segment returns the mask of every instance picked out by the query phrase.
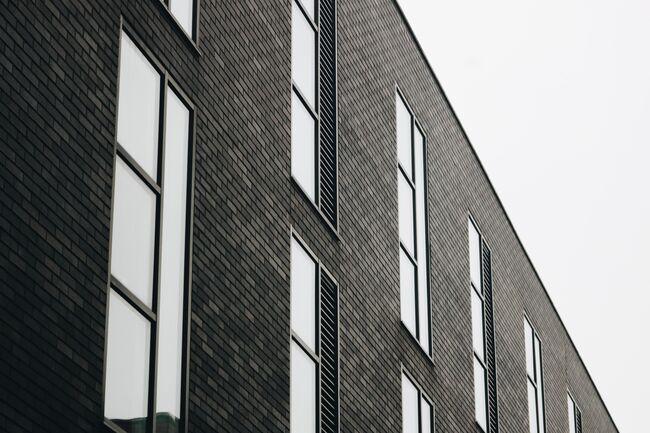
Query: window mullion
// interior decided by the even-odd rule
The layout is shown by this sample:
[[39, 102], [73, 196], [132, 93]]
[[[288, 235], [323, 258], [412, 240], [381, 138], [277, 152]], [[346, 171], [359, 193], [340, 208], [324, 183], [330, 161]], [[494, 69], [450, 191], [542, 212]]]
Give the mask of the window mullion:
[[299, 87], [296, 82], [292, 80], [292, 88], [294, 92], [304, 106], [312, 117], [317, 123], [319, 120], [319, 115], [315, 108], [313, 108], [304, 95]]
[[155, 322], [157, 317], [156, 313], [149, 308], [134, 294], [113, 276], [111, 276], [111, 280], [110, 285], [113, 290], [117, 293], [124, 299], [142, 315], [147, 318], [151, 323]]
[[301, 0], [294, 0], [294, 1], [302, 13], [304, 17], [310, 25], [315, 33], [319, 33], [319, 28], [317, 22], [316, 22], [318, 14], [318, 8], [316, 4], [315, 6], [315, 10], [314, 14], [315, 16], [314, 18], [310, 17], [308, 11], [307, 13], [306, 9]]
[[398, 167], [400, 172], [411, 188], [411, 189], [415, 191], [416, 189], [415, 184], [411, 178], [407, 175], [405, 170], [401, 163], [402, 162], [398, 162]]
[[[162, 254], [163, 209], [165, 173], [165, 154], [166, 116], [168, 77], [166, 73], [161, 81], [160, 94], [158, 147], [159, 151], [158, 158], [158, 168], [159, 184], [161, 188], [161, 193], [158, 198], [156, 214], [156, 244], [155, 248], [153, 306], [154, 304], [157, 314], [160, 310], [161, 265], [160, 265]], [[150, 402], [151, 424], [152, 432], [156, 433], [156, 414], [158, 358], [159, 333], [160, 327], [158, 321], [153, 324], [150, 367]]]
[[156, 180], [150, 177], [144, 170], [126, 150], [117, 142], [117, 154], [120, 159], [128, 166], [130, 170], [134, 172], [143, 183], [156, 194], [160, 196], [161, 189]]
[[400, 246], [402, 250], [406, 255], [410, 262], [412, 263], [416, 270], [417, 270], [418, 263], [416, 258], [411, 254], [401, 240], [400, 241]]

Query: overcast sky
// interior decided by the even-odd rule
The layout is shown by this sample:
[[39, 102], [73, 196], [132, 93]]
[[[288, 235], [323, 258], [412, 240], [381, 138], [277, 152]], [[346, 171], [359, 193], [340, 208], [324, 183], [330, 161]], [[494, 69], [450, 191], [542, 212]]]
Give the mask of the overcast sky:
[[647, 416], [650, 406], [650, 252], [650, 1], [642, 0], [398, 0], [401, 5], [498, 192], [524, 244], [618, 426], [622, 433], [648, 431]]

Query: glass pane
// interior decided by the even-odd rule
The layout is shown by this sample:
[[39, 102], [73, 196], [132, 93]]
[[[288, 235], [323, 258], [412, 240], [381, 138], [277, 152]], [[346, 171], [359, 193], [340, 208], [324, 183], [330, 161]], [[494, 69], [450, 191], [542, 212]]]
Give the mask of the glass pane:
[[528, 375], [534, 380], [535, 378], [534, 366], [533, 343], [533, 332], [532, 328], [526, 319], [524, 319], [525, 329], [525, 342], [526, 362], [526, 366]]
[[422, 263], [418, 268], [418, 297], [419, 341], [426, 353], [430, 353], [429, 347], [430, 333], [430, 327], [431, 323], [430, 316], [429, 290], [427, 284], [426, 277], [420, 277], [421, 269], [426, 266]]
[[426, 217], [426, 205], [427, 203], [425, 195], [426, 191], [425, 185], [426, 175], [426, 164], [424, 158], [424, 138], [416, 127], [415, 154], [415, 181], [416, 195], [417, 225], [417, 255], [418, 261], [426, 256], [426, 234], [427, 230]]
[[126, 34], [122, 33], [120, 50], [120, 69], [117, 135], [118, 142], [141, 167], [155, 180], [157, 176], [159, 112], [160, 84], [160, 75], [133, 43]]
[[411, 254], [415, 257], [414, 240], [414, 208], [413, 191], [407, 180], [404, 178], [403, 174], [398, 172], [399, 216], [400, 239], [402, 243]]
[[420, 342], [427, 352], [429, 352], [430, 329], [430, 313], [428, 274], [428, 259], [426, 250], [427, 246], [427, 230], [425, 206], [426, 206], [425, 193], [426, 166], [424, 158], [424, 138], [416, 127], [415, 153], [416, 173], [415, 172], [416, 198], [416, 221], [417, 233], [416, 238], [418, 263], [417, 274], [418, 281], [419, 311]]
[[530, 433], [538, 433], [537, 418], [537, 401], [536, 390], [534, 386], [529, 379], [527, 381], [528, 403], [529, 421]]
[[292, 77], [294, 82], [297, 86], [312, 108], [316, 108], [316, 46], [316, 34], [307, 20], [294, 1], [292, 3]]
[[485, 360], [484, 347], [484, 312], [483, 303], [481, 299], [474, 290], [471, 291], [472, 305], [472, 321], [473, 343], [474, 350], [476, 354], [481, 360]]
[[315, 18], [314, 14], [315, 8], [315, 4], [316, 0], [299, 0], [301, 4], [310, 17], [313, 19]]
[[535, 336], [534, 343], [535, 341], [535, 358], [536, 376], [537, 392], [538, 410], [538, 414], [539, 432], [542, 433], [545, 431], [544, 402], [543, 395], [543, 383], [542, 364], [541, 347], [540, 340]]
[[298, 97], [292, 93], [292, 120], [291, 153], [291, 174], [295, 178], [312, 201], [315, 201], [316, 193], [316, 162], [315, 121]]
[[414, 265], [400, 247], [400, 295], [401, 319], [414, 336], [416, 333], [416, 314], [415, 281], [415, 272]]
[[481, 274], [480, 241], [480, 237], [478, 232], [471, 220], [468, 220], [469, 242], [469, 257], [471, 281], [475, 288], [482, 294]]
[[533, 336], [535, 356], [535, 381], [539, 388], [542, 384], [542, 373], [541, 371], [542, 367], [541, 348], [540, 341], [537, 336]]
[[432, 412], [432, 408], [430, 404], [422, 396], [420, 400], [421, 404], [421, 433], [432, 433], [433, 429], [432, 428], [432, 418], [433, 420]]
[[291, 243], [291, 272], [290, 276], [291, 280], [291, 325], [294, 332], [315, 352], [316, 350], [316, 317], [315, 313], [316, 307], [316, 264], [307, 253], [293, 237]]
[[152, 302], [156, 201], [156, 196], [118, 156], [116, 161], [112, 230], [111, 265], [111, 273], [146, 305], [150, 308]]
[[296, 343], [292, 341], [291, 346], [291, 375], [290, 418], [290, 432], [315, 433], [316, 429], [316, 365], [311, 359]]
[[418, 433], [418, 391], [408, 378], [402, 373], [402, 405], [403, 433]]
[[188, 169], [189, 111], [173, 92], [167, 89], [165, 156], [165, 175], [163, 193], [160, 299], [158, 319], [159, 329], [156, 416], [158, 431], [168, 433], [179, 430], [179, 423], [181, 412], [181, 385], [184, 303], [185, 264], [186, 204]]
[[397, 140], [398, 160], [409, 178], [413, 178], [412, 167], [412, 153], [411, 130], [411, 115], [408, 109], [399, 95], [396, 94], [396, 130]]
[[170, 9], [172, 13], [181, 26], [186, 32], [192, 38], [193, 24], [193, 6], [194, 0], [170, 0]]
[[478, 360], [474, 356], [474, 380], [475, 402], [475, 415], [477, 423], [482, 427], [484, 431], [487, 431], [486, 424], [487, 426], [487, 410], [486, 406], [487, 402], [486, 397], [486, 376], [484, 368]]
[[150, 323], [134, 309], [119, 295], [111, 290], [109, 296], [106, 366], [105, 407], [104, 417], [112, 420], [127, 432], [145, 432], [147, 416], [150, 343]]
[[569, 433], [576, 433], [575, 410], [574, 404], [573, 401], [569, 395], [567, 395], [568, 405], [568, 415], [569, 429]]

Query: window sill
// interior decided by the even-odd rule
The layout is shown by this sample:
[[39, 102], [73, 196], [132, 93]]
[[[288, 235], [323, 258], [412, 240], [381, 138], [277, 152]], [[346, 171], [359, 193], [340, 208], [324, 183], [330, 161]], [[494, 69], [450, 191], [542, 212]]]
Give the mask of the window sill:
[[[181, 34], [181, 37], [194, 53], [196, 56], [201, 57], [202, 53], [198, 46], [196, 41], [186, 31], [180, 23], [174, 16], [169, 8], [163, 0], [155, 0], [154, 2], [159, 4], [159, 5], [167, 19], [171, 22], [175, 29], [176, 33]], [[193, 25], [198, 26], [198, 22]], [[196, 15], [198, 16], [198, 12]], [[197, 33], [198, 36], [198, 30]]]
[[420, 343], [417, 339], [402, 320], [400, 320], [400, 326], [409, 337], [408, 337], [418, 348], [420, 353], [432, 364], [430, 365], [435, 365], [432, 355], [426, 352], [426, 350], [422, 347]]
[[331, 223], [322, 212], [317, 204], [311, 199], [306, 191], [302, 187], [295, 177], [291, 176], [291, 182], [294, 187], [298, 190], [300, 195], [307, 201], [316, 212], [319, 217], [321, 221], [327, 228], [337, 241], [340, 241], [340, 239], [338, 231]]

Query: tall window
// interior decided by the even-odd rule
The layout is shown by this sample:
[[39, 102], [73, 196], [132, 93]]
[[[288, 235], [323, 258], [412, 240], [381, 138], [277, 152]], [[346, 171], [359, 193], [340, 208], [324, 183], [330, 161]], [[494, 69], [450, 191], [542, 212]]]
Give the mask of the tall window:
[[317, 165], [318, 111], [317, 60], [318, 27], [315, 5], [316, 0], [292, 0], [292, 125], [291, 148], [291, 171], [292, 175], [310, 199], [315, 202], [317, 198]]
[[575, 402], [575, 401], [569, 393], [567, 393], [568, 411], [569, 433], [582, 433], [582, 427], [581, 412]]
[[105, 396], [104, 413], [107, 425], [116, 431], [137, 432], [181, 432], [181, 421], [184, 408], [183, 375], [185, 360], [185, 339], [186, 319], [184, 315], [188, 288], [186, 247], [189, 236], [188, 223], [189, 159], [191, 111], [169, 84], [166, 77], [151, 64], [126, 33], [122, 33], [120, 44], [120, 71], [110, 264], [111, 272], [108, 299], [108, 320], [105, 373]]
[[433, 407], [431, 403], [427, 398], [403, 372], [402, 375], [402, 415], [403, 433], [433, 433], [434, 418]]
[[485, 334], [485, 305], [484, 290], [482, 280], [481, 238], [477, 229], [473, 222], [468, 219], [470, 277], [471, 287], [472, 333], [474, 357], [473, 365], [474, 371], [475, 416], [477, 423], [482, 427], [483, 431], [487, 431], [487, 372]]
[[319, 264], [316, 259], [296, 237], [291, 237], [291, 269], [290, 273], [291, 311], [290, 421], [291, 433], [335, 433], [339, 432], [338, 355], [338, 288], [335, 281]]
[[427, 353], [431, 354], [430, 333], [430, 309], [427, 240], [425, 139], [411, 112], [400, 95], [396, 93], [396, 123], [398, 162], [398, 204], [400, 247], [400, 293], [401, 317], [404, 324], [416, 338]]
[[526, 359], [527, 381], [527, 387], [529, 411], [529, 421], [530, 433], [545, 433], [544, 399], [542, 359], [540, 339], [527, 318], [524, 321], [525, 329], [525, 341]]
[[338, 174], [336, 68], [336, 0], [292, 0], [292, 47], [291, 60], [292, 90], [291, 111], [292, 115], [291, 132], [291, 175], [300, 188], [319, 210], [321, 215], [330, 226], [336, 230], [338, 223]]

